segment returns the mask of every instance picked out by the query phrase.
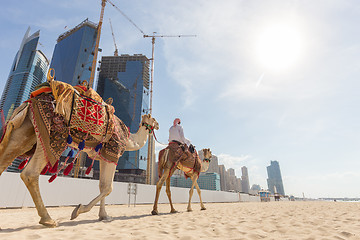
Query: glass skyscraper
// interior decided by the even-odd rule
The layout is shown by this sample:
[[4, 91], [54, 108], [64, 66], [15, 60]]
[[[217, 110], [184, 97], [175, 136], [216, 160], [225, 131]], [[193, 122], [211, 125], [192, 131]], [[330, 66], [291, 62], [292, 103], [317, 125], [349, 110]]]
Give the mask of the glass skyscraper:
[[[6, 120], [10, 118], [14, 110], [30, 97], [30, 93], [35, 90], [35, 86], [45, 81], [48, 68], [49, 62], [45, 55], [39, 50], [37, 50], [37, 45], [39, 41], [40, 31], [38, 31], [30, 35], [30, 26], [26, 32], [14, 60], [4, 89], [1, 97], [0, 108], [3, 112]], [[22, 160], [16, 159], [11, 166], [8, 167], [7, 171], [18, 172], [17, 167]]]
[[[135, 133], [138, 131], [141, 120], [141, 115], [148, 114], [149, 106], [149, 59], [145, 56], [141, 54], [137, 54], [133, 55], [109, 56], [103, 56], [101, 60], [101, 64], [98, 82], [97, 91], [104, 99], [113, 98], [113, 105], [115, 109], [115, 115], [125, 123], [129, 128], [131, 133]], [[126, 151], [120, 159], [119, 158], [117, 169], [139, 169], [146, 170], [147, 166], [147, 157], [148, 147], [147, 143], [144, 147], [137, 151]]]
[[40, 31], [38, 31], [30, 35], [30, 26], [26, 32], [20, 46], [19, 50], [15, 56], [5, 87], [2, 94], [0, 105], [0, 109], [2, 109], [6, 120], [10, 117], [14, 109], [21, 105], [25, 100], [29, 99], [31, 93], [37, 85], [45, 81], [48, 68], [49, 62], [45, 55], [39, 50], [37, 50], [37, 45], [39, 41]]
[[74, 85], [79, 85], [85, 80], [89, 82], [94, 54], [97, 32], [97, 24], [93, 23], [86, 19], [82, 23], [62, 34], [58, 37], [56, 46], [55, 46], [51, 62], [50, 68], [54, 68], [56, 80], [65, 82]]
[[284, 188], [279, 165], [278, 161], [271, 161], [270, 167], [269, 165], [267, 168], [268, 178], [267, 180], [269, 191], [273, 194], [277, 193], [283, 196], [285, 196]]

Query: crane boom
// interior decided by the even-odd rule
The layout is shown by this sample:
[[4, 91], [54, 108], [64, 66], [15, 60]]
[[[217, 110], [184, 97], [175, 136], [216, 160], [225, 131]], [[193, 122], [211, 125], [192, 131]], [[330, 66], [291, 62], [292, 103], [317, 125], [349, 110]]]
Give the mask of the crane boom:
[[112, 25], [110, 17], [109, 20], [110, 24], [113, 40], [115, 48], [114, 55], [114, 56], [118, 56], [118, 49], [116, 43], [114, 34]]
[[[94, 78], [96, 69], [97, 56], [98, 52], [100, 38], [101, 30], [103, 19], [104, 11], [106, 3], [107, 0], [102, 0], [101, 7], [102, 5], [101, 10], [99, 23], [97, 29], [97, 34], [95, 46], [94, 50], [94, 54], [92, 63], [90, 79], [89, 80], [88, 87], [93, 87]], [[80, 166], [80, 164], [86, 160], [86, 153], [82, 152], [81, 152], [75, 166], [74, 173], [74, 178], [77, 178], [79, 174]]]
[[106, 3], [107, 0], [102, 0], [101, 6], [102, 6], [101, 10], [99, 23], [97, 29], [97, 35], [95, 47], [94, 52], [94, 56], [91, 69], [91, 73], [89, 81], [89, 86], [92, 87], [93, 87], [94, 78], [95, 74], [97, 58], [98, 51], [100, 38], [101, 33], [101, 29], [103, 20], [104, 11]]

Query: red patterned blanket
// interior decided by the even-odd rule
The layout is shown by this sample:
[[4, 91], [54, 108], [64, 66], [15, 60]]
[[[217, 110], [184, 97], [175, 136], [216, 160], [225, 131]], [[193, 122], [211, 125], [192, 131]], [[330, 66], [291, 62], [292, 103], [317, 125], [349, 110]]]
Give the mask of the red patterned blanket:
[[[104, 160], [110, 161], [116, 163], [125, 150], [127, 140], [129, 136], [129, 131], [125, 124], [112, 113], [106, 112], [106, 108], [102, 109], [98, 112], [87, 109], [87, 102], [77, 109], [80, 110], [73, 115], [71, 119], [77, 119], [70, 122], [66, 121], [64, 116], [55, 111], [57, 104], [52, 93], [43, 93], [30, 99], [31, 118], [38, 138], [41, 144], [48, 162], [53, 166], [57, 161], [67, 146], [67, 138], [70, 133], [74, 142], [78, 144], [85, 139], [85, 146], [89, 148], [94, 148], [102, 141], [103, 147], [100, 151], [100, 157]], [[92, 125], [86, 125], [81, 122], [81, 117], [92, 123], [99, 126], [97, 129], [91, 128]], [[97, 109], [97, 102], [91, 104], [90, 109]], [[103, 141], [98, 140], [100, 134]], [[81, 129], [81, 126], [85, 126], [85, 129]], [[106, 116], [106, 125], [104, 116]], [[82, 102], [81, 98], [79, 101]]]

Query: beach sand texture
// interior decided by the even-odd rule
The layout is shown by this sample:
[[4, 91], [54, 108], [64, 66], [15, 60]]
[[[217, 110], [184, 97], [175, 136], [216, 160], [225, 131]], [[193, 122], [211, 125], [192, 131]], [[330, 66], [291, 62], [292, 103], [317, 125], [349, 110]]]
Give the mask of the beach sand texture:
[[328, 239], [360, 239], [360, 202], [296, 201], [294, 202], [273, 202], [263, 203], [259, 202], [233, 203], [206, 203], [207, 211], [200, 211], [199, 203], [192, 203], [193, 212], [186, 212], [186, 204], [174, 204], [179, 213], [169, 214], [170, 208], [168, 204], [159, 204], [159, 215], [151, 216], [152, 205], [140, 205], [128, 207], [127, 205], [117, 205], [107, 206], [107, 213], [113, 217], [112, 221], [98, 221], [98, 206], [94, 207], [90, 212], [82, 214], [76, 219], [71, 221], [70, 217], [73, 207], [60, 207], [48, 208], [49, 213], [58, 223], [58, 228], [47, 228], [38, 224], [39, 218], [35, 208], [13, 209], [0, 209], [0, 239], [49, 239], [53, 240], [62, 239], [104, 239], [108, 240], [115, 239], [179, 239], [183, 240], [192, 239], [305, 239], [311, 240]]

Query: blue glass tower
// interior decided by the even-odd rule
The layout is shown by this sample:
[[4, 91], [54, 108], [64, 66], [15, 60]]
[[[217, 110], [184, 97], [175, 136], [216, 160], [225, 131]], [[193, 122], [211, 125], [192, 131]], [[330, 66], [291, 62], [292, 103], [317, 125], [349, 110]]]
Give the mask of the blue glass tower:
[[[104, 99], [113, 98], [113, 105], [115, 109], [115, 115], [119, 117], [129, 128], [131, 133], [134, 133], [138, 131], [141, 120], [141, 116], [148, 113], [149, 105], [149, 59], [145, 56], [141, 54], [137, 54], [133, 55], [109, 56], [102, 56], [97, 91]], [[125, 152], [123, 156], [119, 159], [117, 169], [137, 169], [146, 170], [147, 164], [146, 165], [148, 147], [146, 143], [144, 147], [137, 151]]]
[[62, 81], [74, 85], [79, 85], [85, 80], [89, 81], [91, 73], [91, 68], [93, 59], [97, 33], [97, 25], [86, 19], [81, 23], [72, 29], [69, 30], [58, 37], [56, 46], [55, 46], [51, 62], [50, 68], [54, 68], [56, 80]]
[[271, 161], [270, 167], [269, 165], [267, 168], [268, 178], [267, 180], [269, 191], [273, 194], [277, 193], [283, 196], [285, 196], [285, 195], [282, 178], [278, 161]]
[[30, 26], [26, 32], [14, 60], [1, 98], [0, 107], [3, 110], [6, 121], [10, 117], [14, 109], [30, 97], [30, 93], [35, 90], [35, 86], [45, 81], [48, 68], [49, 62], [45, 55], [39, 50], [37, 50], [37, 45], [39, 40], [40, 30], [29, 36], [30, 30]]
[[[40, 30], [30, 35], [30, 26], [26, 32], [20, 46], [19, 50], [15, 56], [1, 99], [0, 108], [3, 112], [6, 120], [10, 118], [14, 110], [30, 97], [30, 93], [35, 90], [35, 86], [45, 81], [48, 68], [49, 62], [45, 55], [39, 50], [37, 50], [37, 45], [39, 40]], [[7, 171], [15, 172], [19, 172], [17, 167], [22, 160], [20, 159], [15, 159], [12, 165], [8, 167]]]

